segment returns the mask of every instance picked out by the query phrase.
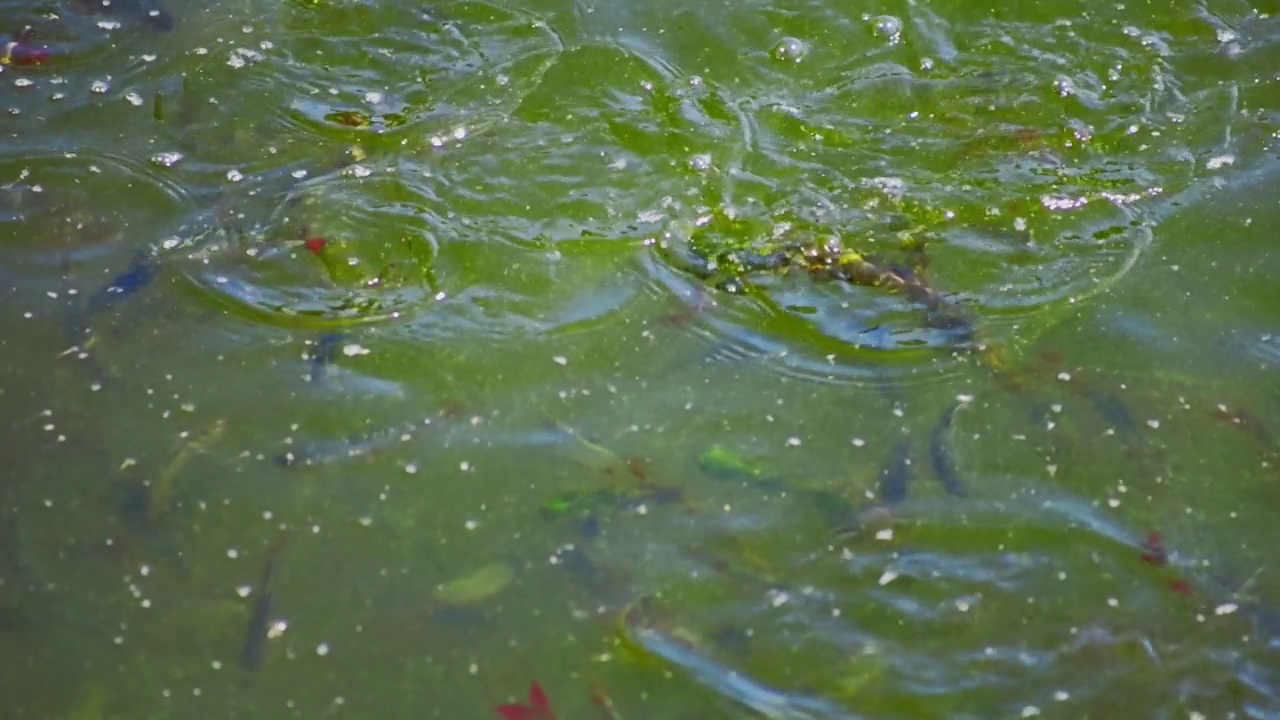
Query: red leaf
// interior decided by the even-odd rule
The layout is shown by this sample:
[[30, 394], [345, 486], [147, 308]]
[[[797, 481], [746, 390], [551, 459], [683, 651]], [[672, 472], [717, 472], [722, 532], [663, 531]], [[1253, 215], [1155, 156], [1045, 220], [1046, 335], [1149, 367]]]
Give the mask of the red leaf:
[[536, 720], [540, 715], [532, 708], [522, 704], [503, 704], [495, 707], [496, 712], [506, 720]]
[[1190, 583], [1184, 580], [1171, 580], [1169, 584], [1170, 589], [1180, 594], [1188, 596], [1192, 594], [1192, 587]]
[[1142, 561], [1152, 565], [1163, 566], [1167, 561], [1167, 553], [1162, 535], [1156, 531], [1151, 531], [1146, 542], [1142, 547], [1146, 551], [1139, 556]]
[[315, 255], [319, 255], [329, 242], [325, 239], [320, 237], [316, 237], [305, 240], [305, 245], [308, 251]]
[[528, 694], [529, 702], [533, 709], [544, 712], [549, 711], [549, 704], [545, 693], [539, 684], [535, 680], [531, 685]]

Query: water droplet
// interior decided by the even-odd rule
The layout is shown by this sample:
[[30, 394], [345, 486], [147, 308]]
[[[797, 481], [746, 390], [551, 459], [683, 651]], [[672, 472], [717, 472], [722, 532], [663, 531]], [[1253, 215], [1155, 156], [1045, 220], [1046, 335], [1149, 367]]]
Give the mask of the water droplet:
[[784, 62], [799, 63], [807, 56], [809, 49], [806, 43], [799, 39], [792, 37], [786, 37], [777, 42], [773, 47], [770, 52], [771, 57], [776, 60]]

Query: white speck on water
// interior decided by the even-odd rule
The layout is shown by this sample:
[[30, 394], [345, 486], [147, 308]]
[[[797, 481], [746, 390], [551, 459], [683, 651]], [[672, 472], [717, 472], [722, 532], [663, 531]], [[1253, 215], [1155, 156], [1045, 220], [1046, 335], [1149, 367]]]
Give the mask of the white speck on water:
[[894, 533], [892, 528], [887, 528], [878, 531], [875, 536], [876, 540], [889, 541], [893, 539]]
[[330, 651], [330, 646], [326, 643], [322, 642], [317, 646], [316, 650], [316, 654], [321, 657], [327, 656]]
[[36, 83], [28, 78], [17, 78], [14, 82], [15, 86], [20, 88], [29, 87], [33, 86]]
[[956, 608], [961, 612], [968, 612], [971, 606], [968, 600], [964, 599], [956, 599], [955, 604]]
[[956, 394], [956, 400], [960, 403], [967, 404], [973, 401], [975, 396], [970, 394]]
[[218, 276], [214, 279], [216, 284], [226, 284], [230, 280], [225, 276]]
[[469, 519], [464, 523], [464, 527], [469, 531], [473, 531], [478, 528], [479, 524], [475, 519]]
[[1109, 498], [1108, 503], [1109, 507], [1113, 508], [1117, 508], [1121, 503], [1120, 499], [1114, 498]]
[[90, 88], [91, 92], [98, 94], [104, 94], [109, 90], [110, 86], [106, 81], [97, 80], [92, 83]]
[[567, 365], [568, 359], [564, 356], [553, 356], [553, 361], [558, 364], [563, 366]]
[[1051, 404], [1051, 410], [1055, 413], [1061, 413], [1064, 407], [1060, 404]]
[[134, 92], [130, 92], [126, 94], [125, 98], [131, 105], [135, 106], [141, 106], [143, 103], [143, 99], [138, 93]]
[[879, 577], [878, 584], [881, 586], [885, 586], [890, 583], [898, 577], [899, 577], [899, 573], [893, 570], [887, 570]]
[[792, 436], [794, 437], [787, 438], [786, 445], [790, 447], [799, 447], [802, 443], [801, 438]]
[[1066, 382], [1071, 380], [1071, 376], [1070, 373], [1064, 372], [1060, 372], [1057, 376], [1058, 380]]
[[291, 172], [291, 176], [296, 179], [302, 179], [307, 177], [308, 171], [304, 169], [299, 169]]
[[468, 132], [465, 127], [459, 127], [455, 128], [452, 132], [453, 138], [457, 140], [461, 140], [466, 139]]
[[149, 576], [150, 572], [150, 566], [145, 564], [139, 567], [139, 571], [141, 576], [145, 577]]
[[226, 179], [231, 182], [239, 182], [243, 179], [243, 175], [238, 169], [233, 169], [228, 171], [226, 175]]
[[193, 49], [193, 54], [198, 55], [207, 55], [209, 51], [207, 48], [202, 47], [198, 47]]
[[781, 591], [771, 591], [771, 597], [770, 602], [773, 607], [779, 607], [782, 605], [787, 603], [790, 599], [788, 593]]
[[97, 26], [101, 29], [109, 31], [118, 29], [122, 26], [120, 22], [111, 20], [98, 21]]
[[358, 523], [362, 526], [367, 527], [371, 526], [373, 521], [371, 517], [367, 516], [362, 516], [358, 519]]
[[235, 590], [237, 595], [242, 598], [246, 598], [250, 595], [252, 591], [252, 587], [249, 585], [239, 585]]
[[471, 466], [468, 461], [461, 461], [460, 464], [460, 469], [464, 472], [471, 471]]
[[237, 549], [232, 548], [227, 550], [227, 557], [231, 559], [236, 559], [239, 557], [239, 553]]
[[130, 457], [123, 460], [119, 468], [120, 470], [124, 470], [137, 464], [137, 459]]
[[363, 346], [355, 343], [344, 345], [343, 350], [343, 355], [350, 357], [361, 355], [368, 355], [371, 351]]
[[148, 609], [151, 607], [151, 603], [149, 599], [142, 599], [140, 602], [140, 606], [144, 609]]
[[1046, 464], [1046, 470], [1051, 478], [1056, 477], [1056, 473], [1058, 468], [1056, 464]]
[[372, 174], [372, 170], [365, 166], [358, 164], [354, 164], [344, 169], [342, 174], [357, 178], [364, 178], [369, 176]]
[[364, 97], [364, 101], [369, 104], [375, 105], [381, 103], [385, 97], [381, 92], [373, 91], [368, 91]]
[[1225, 603], [1214, 608], [1214, 611], [1216, 615], [1222, 616], [1234, 613], [1238, 609], [1238, 605], [1234, 603]]
[[1228, 155], [1222, 155], [1209, 158], [1205, 164], [1206, 168], [1210, 170], [1217, 170], [1224, 166], [1234, 164], [1235, 160], [1234, 155]]
[[1118, 599], [1114, 598], [1107, 598], [1107, 605], [1114, 608], [1118, 607], [1119, 603]]
[[1040, 711], [1038, 707], [1034, 706], [1027, 706], [1023, 708], [1020, 716], [1026, 718], [1040, 715]]
[[469, 673], [473, 675], [478, 674], [478, 664], [472, 662], [469, 667]]
[[1053, 697], [1055, 701], [1062, 702], [1068, 700], [1070, 696], [1068, 692], [1063, 690], [1058, 690], [1054, 692]]
[[865, 444], [865, 440], [859, 437], [854, 437], [851, 442], [853, 446], [858, 447], [863, 447]]
[[281, 637], [288, 627], [288, 623], [284, 620], [279, 620], [272, 623], [268, 629], [267, 636], [270, 639], [275, 639]]
[[216, 659], [211, 662], [211, 668], [215, 670], [220, 670], [222, 667], [222, 663]]
[[148, 63], [153, 62], [157, 59], [158, 56], [154, 54], [145, 54], [140, 57], [143, 61]]
[[1148, 426], [1154, 429], [1158, 429], [1160, 425], [1159, 420], [1155, 419], [1151, 419], [1147, 421]]
[[413, 463], [409, 463], [404, 466], [405, 472], [409, 474], [414, 474], [418, 471], [418, 466]]

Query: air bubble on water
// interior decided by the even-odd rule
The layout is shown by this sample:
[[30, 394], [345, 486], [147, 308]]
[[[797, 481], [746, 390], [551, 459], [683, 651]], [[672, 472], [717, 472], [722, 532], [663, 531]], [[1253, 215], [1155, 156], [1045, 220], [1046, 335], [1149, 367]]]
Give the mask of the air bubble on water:
[[27, 78], [19, 78], [14, 81], [14, 85], [20, 88], [25, 87], [29, 87], [34, 85], [34, 81]]
[[164, 167], [172, 167], [184, 158], [180, 152], [172, 151], [157, 153], [151, 157], [151, 163]]
[[95, 80], [91, 85], [90, 90], [94, 93], [101, 94], [105, 93], [109, 90], [110, 86], [106, 81], [100, 80]]
[[101, 29], [108, 31], [118, 29], [122, 27], [121, 22], [109, 20], [104, 20], [97, 23], [97, 26]]
[[1073, 80], [1067, 76], [1059, 75], [1054, 82], [1054, 90], [1062, 97], [1067, 97], [1076, 93], [1076, 88]]
[[380, 104], [384, 100], [384, 96], [381, 92], [375, 91], [368, 91], [364, 97], [364, 101], [369, 104], [374, 105]]
[[893, 16], [887, 15], [870, 18], [869, 22], [873, 33], [878, 37], [886, 39], [891, 45], [900, 42], [903, 25], [901, 20]]
[[700, 172], [709, 170], [712, 166], [712, 158], [710, 154], [703, 153], [695, 155], [688, 161], [689, 168]]
[[801, 62], [807, 55], [809, 50], [807, 44], [801, 40], [793, 37], [785, 37], [778, 41], [770, 51], [770, 55], [773, 59], [784, 62], [797, 63]]
[[240, 182], [244, 177], [242, 173], [236, 169], [231, 169], [226, 174], [226, 179], [231, 182]]

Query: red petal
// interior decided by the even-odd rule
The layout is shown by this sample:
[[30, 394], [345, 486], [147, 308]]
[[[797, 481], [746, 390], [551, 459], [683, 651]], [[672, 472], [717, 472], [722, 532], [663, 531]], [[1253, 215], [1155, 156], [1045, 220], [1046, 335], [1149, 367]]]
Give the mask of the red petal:
[[529, 701], [533, 709], [545, 712], [549, 710], [549, 703], [544, 691], [535, 680], [531, 685], [528, 695]]
[[496, 712], [506, 720], [535, 720], [540, 715], [534, 709], [528, 706], [520, 704], [503, 704], [495, 707]]
[[1190, 583], [1184, 580], [1174, 580], [1169, 582], [1169, 586], [1173, 591], [1183, 595], [1192, 595], [1192, 587]]
[[312, 254], [317, 255], [324, 249], [328, 242], [325, 238], [316, 237], [305, 240], [305, 246]]

